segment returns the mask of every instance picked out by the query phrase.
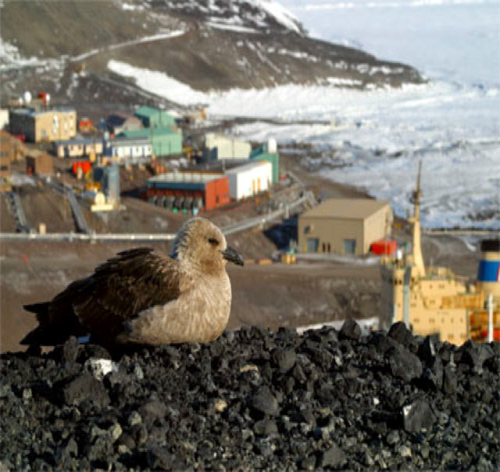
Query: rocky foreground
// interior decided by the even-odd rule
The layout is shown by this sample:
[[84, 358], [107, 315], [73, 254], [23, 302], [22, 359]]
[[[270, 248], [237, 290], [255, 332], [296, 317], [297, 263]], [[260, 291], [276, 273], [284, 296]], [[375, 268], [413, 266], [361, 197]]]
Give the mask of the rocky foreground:
[[23, 353], [1, 355], [2, 382], [0, 390], [0, 470], [168, 470], [203, 469], [232, 470], [298, 470], [327, 469], [374, 470], [379, 469], [500, 470], [500, 344], [478, 345], [469, 342], [459, 348], [414, 336], [401, 324], [393, 325], [388, 335], [375, 332], [364, 338], [357, 323], [347, 322], [339, 333], [332, 329], [309, 331], [301, 336], [289, 329], [273, 333], [254, 328], [227, 333], [210, 345], [185, 345], [139, 350], [114, 361], [102, 347], [92, 345], [78, 346], [74, 338], [45, 356], [33, 356]]

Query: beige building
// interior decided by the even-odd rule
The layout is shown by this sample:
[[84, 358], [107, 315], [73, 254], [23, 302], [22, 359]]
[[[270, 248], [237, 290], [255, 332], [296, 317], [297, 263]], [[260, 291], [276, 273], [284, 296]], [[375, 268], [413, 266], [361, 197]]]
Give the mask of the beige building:
[[59, 141], [54, 142], [54, 153], [58, 158], [71, 157], [79, 157], [95, 155], [103, 155], [103, 143], [102, 139], [84, 138], [86, 139], [78, 139]]
[[33, 142], [67, 140], [76, 137], [76, 112], [73, 108], [56, 108], [45, 110], [37, 111], [31, 108], [14, 109], [10, 110], [9, 119], [11, 133], [17, 135], [24, 135], [27, 141]]
[[52, 176], [54, 173], [53, 158], [48, 154], [42, 151], [34, 150], [30, 150], [30, 154], [26, 157], [26, 165], [27, 175]]
[[209, 161], [229, 159], [249, 159], [252, 148], [250, 143], [223, 135], [212, 133], [208, 133], [205, 135], [204, 146], [204, 156], [205, 160]]
[[389, 202], [369, 199], [327, 199], [316, 207], [299, 216], [298, 231], [299, 252], [315, 253], [315, 252], [362, 255], [368, 252], [372, 243], [388, 235], [391, 229], [393, 218], [393, 214]]

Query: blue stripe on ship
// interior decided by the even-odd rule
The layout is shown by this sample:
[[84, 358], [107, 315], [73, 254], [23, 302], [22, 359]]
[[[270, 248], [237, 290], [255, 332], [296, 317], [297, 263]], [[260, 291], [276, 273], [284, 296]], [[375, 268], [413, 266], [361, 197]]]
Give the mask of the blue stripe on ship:
[[477, 276], [478, 281], [483, 282], [500, 282], [500, 261], [493, 261], [481, 260], [479, 264], [478, 277]]

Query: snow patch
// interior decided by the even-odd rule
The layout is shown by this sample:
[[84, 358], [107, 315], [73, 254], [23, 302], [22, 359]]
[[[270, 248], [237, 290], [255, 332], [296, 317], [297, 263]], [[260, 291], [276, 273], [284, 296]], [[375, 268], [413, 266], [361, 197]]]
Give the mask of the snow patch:
[[141, 88], [173, 101], [189, 105], [206, 103], [208, 96], [204, 93], [193, 89], [189, 86], [161, 72], [138, 68], [123, 62], [114, 60], [110, 60], [107, 65], [108, 69], [123, 76], [134, 78], [137, 85]]
[[222, 23], [217, 22], [213, 21], [207, 21], [205, 24], [212, 28], [222, 30], [231, 31], [239, 33], [252, 34], [259, 33], [259, 31], [255, 29], [237, 25]]
[[265, 11], [270, 15], [275, 18], [276, 21], [288, 29], [297, 33], [301, 34], [299, 23], [298, 19], [286, 8], [275, 0], [243, 0], [248, 3], [253, 5]]

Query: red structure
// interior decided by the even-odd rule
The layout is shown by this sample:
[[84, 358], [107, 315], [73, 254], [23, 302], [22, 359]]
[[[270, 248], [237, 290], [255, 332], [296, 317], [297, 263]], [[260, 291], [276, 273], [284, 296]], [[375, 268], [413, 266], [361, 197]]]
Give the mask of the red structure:
[[193, 173], [167, 173], [149, 179], [147, 184], [148, 188], [147, 195], [148, 200], [158, 205], [174, 210], [209, 210], [224, 206], [230, 202], [230, 196], [229, 181], [228, 177], [221, 174]]
[[82, 173], [85, 174], [90, 171], [92, 167], [90, 161], [84, 160], [82, 161], [78, 161], [73, 163], [72, 168], [72, 172], [75, 177], [78, 173], [78, 169], [81, 168]]
[[397, 242], [393, 239], [385, 238], [374, 242], [371, 246], [371, 252], [377, 255], [391, 255], [395, 253], [397, 249]]
[[26, 140], [26, 136], [23, 134], [12, 134], [12, 136], [22, 142], [25, 142]]
[[78, 123], [78, 127], [80, 132], [88, 132], [93, 130], [94, 128], [93, 123], [90, 119], [86, 118], [81, 118]]

